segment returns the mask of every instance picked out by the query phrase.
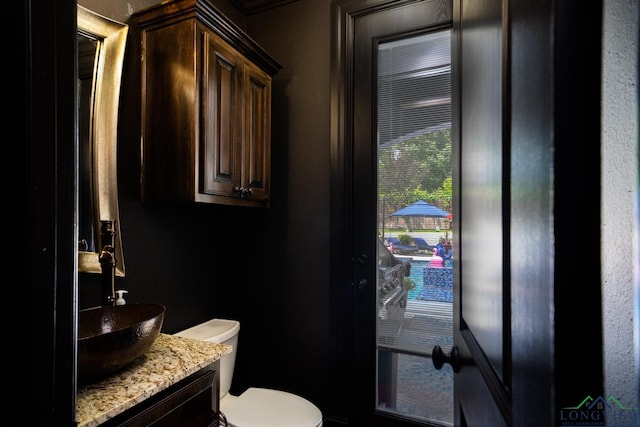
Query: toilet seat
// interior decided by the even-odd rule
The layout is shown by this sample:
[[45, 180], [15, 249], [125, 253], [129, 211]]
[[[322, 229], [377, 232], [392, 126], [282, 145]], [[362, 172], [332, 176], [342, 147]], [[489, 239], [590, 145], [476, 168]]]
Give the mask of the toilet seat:
[[249, 388], [238, 397], [227, 395], [220, 402], [222, 411], [230, 427], [322, 427], [322, 416], [320, 410], [310, 402], [296, 395], [282, 391], [262, 388]]

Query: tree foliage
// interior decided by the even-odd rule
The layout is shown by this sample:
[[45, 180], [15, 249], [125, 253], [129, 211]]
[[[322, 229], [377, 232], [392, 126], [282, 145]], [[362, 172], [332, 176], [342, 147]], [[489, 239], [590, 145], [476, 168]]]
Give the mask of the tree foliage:
[[452, 154], [451, 129], [443, 129], [408, 139], [380, 149], [378, 157], [379, 179], [378, 186], [380, 200], [397, 209], [408, 205], [421, 199], [438, 206], [446, 210], [450, 210], [452, 197]]

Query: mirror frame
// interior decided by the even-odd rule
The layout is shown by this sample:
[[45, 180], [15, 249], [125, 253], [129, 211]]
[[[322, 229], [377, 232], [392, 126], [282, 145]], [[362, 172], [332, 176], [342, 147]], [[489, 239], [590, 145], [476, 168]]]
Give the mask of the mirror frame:
[[117, 170], [117, 134], [122, 71], [128, 30], [128, 26], [100, 15], [77, 4], [77, 34], [95, 39], [98, 45], [94, 71], [94, 83], [93, 98], [90, 117], [90, 141], [93, 151], [91, 170], [93, 184], [94, 202], [93, 227], [96, 243], [96, 252], [78, 251], [78, 272], [102, 273], [99, 261], [99, 253], [103, 247], [100, 234], [102, 220], [114, 220], [115, 241], [116, 275], [121, 277], [125, 274], [122, 246], [118, 201]]

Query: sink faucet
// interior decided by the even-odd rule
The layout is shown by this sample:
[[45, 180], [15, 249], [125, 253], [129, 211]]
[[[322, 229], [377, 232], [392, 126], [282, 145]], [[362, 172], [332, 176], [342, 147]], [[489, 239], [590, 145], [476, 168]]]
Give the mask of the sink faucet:
[[110, 220], [101, 220], [101, 240], [103, 247], [99, 257], [102, 273], [102, 306], [115, 305], [116, 301], [115, 290], [115, 269], [116, 265], [114, 235], [115, 235], [114, 226], [114, 221]]

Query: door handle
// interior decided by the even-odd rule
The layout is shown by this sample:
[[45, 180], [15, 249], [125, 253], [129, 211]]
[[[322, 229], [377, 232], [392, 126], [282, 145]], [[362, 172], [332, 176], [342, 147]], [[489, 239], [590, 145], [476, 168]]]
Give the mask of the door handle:
[[[368, 283], [367, 279], [361, 278], [356, 285], [356, 289], [358, 293], [364, 293], [364, 292], [368, 285]], [[368, 256], [364, 253], [358, 255], [355, 259], [359, 264], [363, 265], [367, 265], [368, 261]]]
[[360, 265], [366, 265], [368, 262], [368, 256], [364, 253], [357, 256], [356, 259]]
[[443, 366], [446, 363], [450, 364], [454, 372], [459, 372], [460, 368], [460, 361], [459, 354], [457, 346], [452, 346], [450, 353], [446, 354], [438, 344], [432, 349], [432, 361], [433, 365], [436, 370], [440, 370]]

